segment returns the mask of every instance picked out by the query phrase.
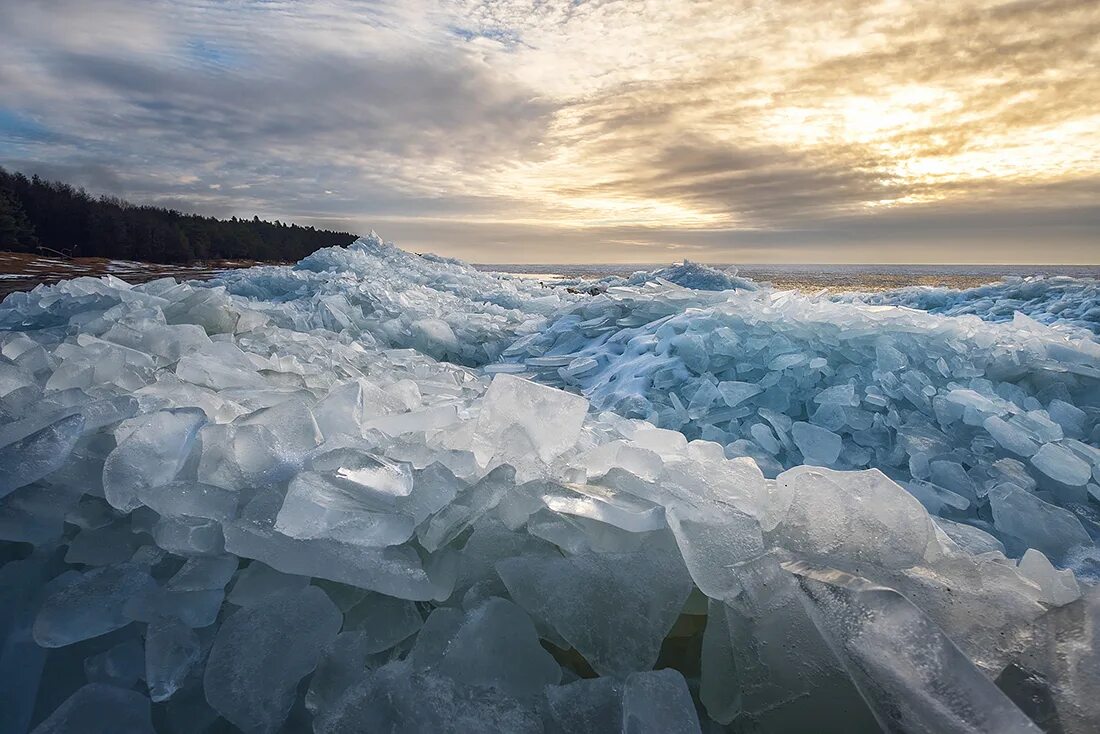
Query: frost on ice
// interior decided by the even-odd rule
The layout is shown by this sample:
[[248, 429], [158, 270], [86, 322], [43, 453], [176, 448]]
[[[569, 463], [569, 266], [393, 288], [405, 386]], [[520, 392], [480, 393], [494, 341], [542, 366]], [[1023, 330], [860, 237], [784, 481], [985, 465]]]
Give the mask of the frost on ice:
[[413, 256], [373, 237], [315, 253], [294, 267], [253, 267], [208, 284], [80, 278], [8, 297], [0, 307], [0, 675], [6, 686], [0, 731], [631, 732], [782, 731], [1094, 732], [1100, 719], [1100, 552], [1100, 344], [1095, 337], [1096, 284], [1090, 281], [1013, 281], [972, 291], [826, 298], [783, 292], [696, 263], [572, 288], [551, 288], [433, 256]]

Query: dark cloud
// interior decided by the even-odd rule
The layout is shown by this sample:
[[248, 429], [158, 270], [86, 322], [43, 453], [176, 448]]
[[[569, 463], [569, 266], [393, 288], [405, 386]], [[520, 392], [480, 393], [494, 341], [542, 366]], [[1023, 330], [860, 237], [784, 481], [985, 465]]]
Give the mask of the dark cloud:
[[94, 110], [87, 122], [112, 127], [115, 135], [137, 131], [181, 144], [204, 146], [324, 146], [315, 151], [324, 158], [365, 148], [405, 156], [457, 155], [474, 161], [497, 155], [512, 155], [535, 144], [546, 124], [552, 107], [533, 99], [530, 91], [502, 85], [485, 67], [462, 57], [439, 59], [388, 59], [365, 54], [327, 54], [274, 64], [278, 76], [226, 73], [211, 78], [197, 77], [183, 69], [151, 69], [138, 59], [121, 59], [69, 53], [50, 59], [51, 82], [94, 87], [112, 96], [119, 108]]
[[644, 169], [650, 172], [645, 178], [622, 182], [623, 186], [653, 195], [691, 203], [701, 209], [727, 212], [751, 227], [790, 227], [793, 223], [821, 217], [866, 202], [898, 196], [899, 188], [880, 174], [860, 165], [850, 157], [845, 161], [815, 161], [811, 156], [775, 148], [732, 149], [726, 145], [699, 141], [691, 145], [675, 144], [659, 152]]

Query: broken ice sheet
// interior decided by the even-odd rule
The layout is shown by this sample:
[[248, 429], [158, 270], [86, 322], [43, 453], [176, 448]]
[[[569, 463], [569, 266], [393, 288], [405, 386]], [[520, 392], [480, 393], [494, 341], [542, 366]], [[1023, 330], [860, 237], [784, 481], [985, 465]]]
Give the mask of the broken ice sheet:
[[961, 547], [974, 555], [995, 551], [1004, 554], [1005, 547], [997, 538], [981, 529], [967, 524], [954, 522], [945, 518], [937, 517], [932, 519], [939, 528]]
[[635, 671], [652, 669], [662, 641], [678, 617], [691, 588], [691, 582], [675, 548], [661, 541], [640, 552], [626, 554], [592, 553], [557, 559], [528, 557], [503, 560], [497, 563], [497, 570], [515, 601], [533, 616], [545, 621], [574, 646], [596, 671], [603, 675], [620, 675]]
[[734, 407], [748, 399], [763, 392], [764, 389], [755, 384], [751, 383], [736, 381], [726, 381], [718, 383], [717, 388], [727, 406]]
[[708, 614], [725, 617], [713, 621], [709, 615], [703, 649], [704, 702], [713, 719], [724, 721], [740, 716], [765, 730], [799, 730], [812, 720], [816, 730], [838, 732], [874, 731], [874, 719], [803, 608], [794, 578], [780, 566], [781, 555], [771, 552], [737, 565], [733, 571], [740, 577], [741, 589], [724, 604], [711, 602]]
[[438, 405], [421, 409], [397, 413], [369, 419], [364, 423], [363, 430], [376, 430], [388, 436], [398, 436], [409, 433], [413, 433], [445, 428], [453, 425], [459, 421], [458, 407], [454, 405]]
[[859, 577], [798, 562], [783, 566], [797, 576], [807, 610], [864, 695], [884, 729], [909, 731], [987, 733], [1041, 731], [920, 611], [894, 590], [874, 585]]
[[[510, 433], [520, 432], [526, 437], [537, 456], [544, 462], [549, 461], [576, 443], [584, 416], [588, 408], [588, 401], [578, 396], [531, 382], [509, 374], [496, 374], [482, 401], [477, 426], [477, 436], [485, 446], [507, 446]], [[488, 453], [486, 449], [477, 450]]]
[[[622, 489], [663, 505], [679, 504], [717, 503], [731, 506], [742, 512], [759, 518], [766, 525], [774, 524], [776, 513], [787, 509], [773, 506], [775, 498], [769, 493], [768, 484], [755, 461], [743, 458], [708, 460], [700, 461], [686, 456], [666, 460], [658, 481], [654, 484], [629, 481], [623, 484]], [[616, 478], [623, 478], [621, 473]]]
[[363, 598], [346, 612], [344, 631], [361, 631], [362, 635], [357, 641], [357, 646], [365, 653], [372, 654], [387, 650], [418, 632], [424, 621], [415, 602], [375, 593], [367, 592]]
[[64, 583], [46, 599], [34, 623], [34, 638], [40, 645], [51, 648], [64, 646], [110, 632], [129, 624], [133, 619], [124, 612], [127, 604], [152, 592], [157, 585], [144, 566], [128, 562], [94, 569], [81, 574], [72, 571]]
[[583, 456], [581, 462], [589, 479], [597, 478], [617, 467], [628, 471], [635, 476], [648, 480], [656, 479], [660, 475], [662, 464], [660, 454], [634, 442], [627, 442], [620, 439], [600, 445]]
[[[1095, 640], [1100, 624], [1100, 588], [1094, 586], [1087, 590], [1085, 596], [1069, 604], [1051, 609], [1029, 626], [1026, 641], [1013, 663], [1002, 672], [998, 684], [1007, 691], [1012, 691], [1004, 678], [1012, 678], [1013, 668], [1032, 679], [1024, 690], [1013, 691], [1013, 699], [1029, 713], [1039, 714], [1035, 719], [1045, 730], [1054, 731], [1059, 724], [1064, 732], [1091, 732], [1100, 716], [1100, 699], [1094, 693], [1100, 680], [1100, 647], [1083, 641]], [[1063, 685], [1058, 682], [1072, 679], [1073, 685]]]
[[544, 731], [542, 720], [534, 704], [523, 702], [495, 690], [471, 686], [447, 676], [414, 670], [403, 660], [355, 676], [346, 682], [341, 695], [315, 718], [313, 730], [319, 734], [353, 734], [364, 731], [406, 731], [451, 734], [480, 731], [495, 731], [519, 734], [534, 734]]
[[103, 471], [103, 482], [106, 499], [117, 509], [130, 512], [140, 506], [140, 493], [143, 488], [168, 484], [181, 469], [190, 452], [199, 430], [206, 421], [203, 411], [193, 409], [163, 410], [140, 418], [130, 433], [120, 440], [118, 447], [107, 457]]
[[151, 530], [157, 546], [165, 550], [184, 556], [197, 555], [216, 555], [221, 553], [224, 547], [224, 539], [222, 527], [218, 522], [210, 519], [186, 516], [172, 517], [164, 516], [156, 520]]
[[[517, 533], [498, 521], [483, 519], [477, 523], [461, 551], [457, 580], [455, 586], [456, 592], [463, 592], [477, 582], [488, 582], [496, 586], [500, 584], [495, 568], [496, 561], [530, 555], [552, 557], [560, 555], [560, 551], [556, 546], [528, 533]], [[507, 594], [501, 585], [501, 595]]]
[[542, 496], [542, 502], [551, 510], [557, 513], [587, 518], [600, 521], [631, 532], [643, 532], [661, 529], [666, 526], [664, 508], [624, 492], [619, 492], [591, 484], [584, 485], [566, 484], [552, 489]]
[[548, 687], [546, 693], [550, 716], [560, 731], [581, 734], [600, 734], [622, 730], [623, 717], [622, 704], [622, 682], [612, 678], [601, 677], [592, 679], [584, 679], [563, 685]]
[[145, 675], [152, 700], [158, 702], [167, 700], [180, 688], [184, 680], [199, 660], [201, 653], [199, 638], [191, 628], [176, 620], [168, 618], [156, 620], [148, 625], [145, 642], [146, 670]]
[[69, 734], [74, 731], [89, 734], [116, 734], [123, 731], [129, 734], [154, 734], [149, 699], [137, 692], [101, 683], [90, 683], [77, 690], [32, 731], [36, 734]]
[[545, 686], [558, 684], [561, 677], [561, 668], [551, 655], [540, 645], [534, 624], [523, 610], [511, 601], [494, 598], [469, 611], [449, 642], [444, 653], [432, 670], [470, 685], [494, 688], [511, 697], [522, 699], [541, 693]]
[[426, 524], [421, 524], [417, 531], [419, 541], [426, 550], [434, 552], [452, 541], [464, 530], [480, 518], [483, 514], [497, 505], [505, 494], [515, 488], [515, 470], [508, 464], [496, 468], [473, 486], [464, 488], [452, 502], [435, 513]]
[[366, 491], [374, 492], [381, 498], [395, 498], [408, 496], [412, 488], [411, 466], [406, 462], [393, 461], [382, 454], [350, 446], [325, 450], [327, 446], [310, 456], [307, 466], [314, 471], [333, 472], [336, 477]]
[[641, 734], [691, 734], [700, 732], [698, 717], [685, 680], [679, 672], [667, 668], [663, 670], [635, 673], [627, 677], [624, 686], [622, 706], [623, 710], [623, 731]]
[[995, 523], [999, 530], [1019, 539], [1029, 546], [1039, 550], [1049, 557], [1060, 560], [1068, 551], [1078, 545], [1091, 543], [1091, 539], [1078, 519], [1073, 514], [1011, 484], [1002, 484], [993, 488], [989, 493], [990, 506]]
[[284, 573], [322, 578], [410, 600], [446, 599], [450, 594], [454, 584], [455, 564], [450, 554], [442, 553], [424, 560], [415, 548], [406, 545], [376, 548], [325, 537], [305, 539], [293, 538], [276, 531], [273, 524], [282, 504], [278, 493], [260, 493], [246, 506], [237, 520], [225, 526], [226, 551], [242, 557], [258, 560]]
[[306, 453], [318, 446], [324, 438], [308, 404], [303, 399], [291, 399], [266, 408], [261, 409], [239, 419], [238, 424], [260, 426], [267, 428], [273, 440], [274, 449], [283, 461], [293, 464], [299, 463]]
[[1047, 476], [1061, 483], [1072, 486], [1078, 486], [1086, 484], [1091, 477], [1092, 471], [1090, 465], [1067, 448], [1053, 443], [1046, 443], [1030, 459], [1031, 464]]
[[707, 621], [701, 644], [700, 665], [699, 699], [709, 717], [720, 724], [727, 725], [741, 712], [742, 705], [740, 684], [738, 680], [737, 664], [730, 641], [729, 625], [724, 604], [710, 599], [708, 603]]
[[230, 520], [236, 516], [240, 497], [237, 492], [213, 485], [186, 480], [155, 486], [144, 486], [138, 489], [138, 497], [144, 505], [164, 516], [177, 518], [188, 517], [220, 521]]
[[373, 651], [369, 633], [361, 630], [355, 631], [342, 631], [323, 653], [314, 672], [311, 676], [308, 690], [304, 700], [305, 707], [314, 714], [323, 716], [344, 693], [349, 682], [357, 679], [363, 675], [365, 671], [378, 666], [378, 656]]
[[129, 518], [121, 518], [110, 524], [99, 528], [81, 530], [73, 537], [65, 556], [66, 563], [100, 566], [110, 565], [128, 560], [143, 542], [143, 536], [133, 532]]
[[1038, 585], [1041, 591], [1040, 600], [1049, 604], [1060, 606], [1071, 602], [1081, 597], [1081, 592], [1072, 570], [1067, 569], [1061, 570], [1055, 569], [1048, 559], [1040, 552], [1034, 549], [1028, 549], [1020, 560], [1019, 565], [1020, 573]]
[[373, 510], [370, 491], [362, 488], [360, 482], [350, 481], [337, 472], [333, 475], [302, 471], [291, 481], [275, 523], [275, 530], [288, 536], [301, 539], [326, 538], [372, 547], [399, 545], [413, 536], [414, 518], [404, 514]]
[[261, 603], [270, 596], [284, 591], [297, 590], [309, 585], [309, 577], [285, 574], [259, 561], [253, 561], [236, 575], [234, 583], [227, 598], [230, 603], [240, 606], [251, 606]]
[[36, 545], [61, 537], [66, 522], [71, 522], [69, 516], [78, 503], [81, 490], [65, 484], [57, 486], [31, 483], [0, 499], [0, 540], [30, 543]]
[[48, 475], [63, 464], [84, 430], [85, 418], [80, 413], [62, 418], [47, 426], [0, 446], [0, 463], [5, 469], [0, 475], [0, 498], [15, 490]]
[[795, 422], [792, 427], [793, 440], [803, 454], [807, 463], [813, 464], [830, 465], [836, 461], [842, 447], [842, 438], [832, 431], [809, 423], [801, 422]]
[[200, 432], [201, 454], [197, 474], [200, 483], [235, 491], [262, 484], [276, 477], [282, 469], [281, 459], [275, 448], [275, 438], [267, 427], [259, 425], [206, 425]]
[[798, 467], [781, 474], [776, 482], [790, 497], [787, 513], [776, 529], [779, 543], [793, 552], [821, 558], [829, 556], [849, 562], [866, 562], [889, 568], [907, 568], [920, 563], [934, 534], [933, 526], [926, 510], [914, 497], [877, 470], [842, 472], [815, 467]]
[[715, 599], [725, 599], [739, 592], [741, 588], [741, 579], [734, 569], [736, 565], [764, 553], [765, 547], [759, 523], [753, 518], [730, 508], [714, 504], [697, 506], [679, 505], [666, 508], [665, 512], [681, 553], [695, 583], [704, 594]]
[[275, 732], [282, 726], [294, 702], [295, 690], [300, 680], [314, 669], [323, 650], [335, 639], [342, 622], [340, 612], [318, 587], [307, 588], [274, 596], [262, 605], [240, 609], [223, 622], [214, 641], [205, 669], [204, 686], [208, 702], [229, 721], [245, 731]]

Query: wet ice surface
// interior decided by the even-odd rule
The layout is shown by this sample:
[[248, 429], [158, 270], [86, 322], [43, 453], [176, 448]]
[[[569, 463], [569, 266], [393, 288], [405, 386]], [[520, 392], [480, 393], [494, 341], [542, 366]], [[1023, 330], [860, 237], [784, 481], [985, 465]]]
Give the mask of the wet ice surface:
[[953, 316], [781, 290], [692, 263], [620, 280], [596, 296], [402, 251], [372, 239], [316, 253], [297, 265], [232, 272], [211, 284], [81, 278], [6, 299], [0, 307], [0, 675], [6, 685], [0, 732], [140, 731], [649, 732], [749, 731], [1093, 732], [1100, 717], [1100, 591], [1100, 345], [1089, 328], [1095, 283], [1060, 281], [1031, 298], [955, 295], [971, 312]]

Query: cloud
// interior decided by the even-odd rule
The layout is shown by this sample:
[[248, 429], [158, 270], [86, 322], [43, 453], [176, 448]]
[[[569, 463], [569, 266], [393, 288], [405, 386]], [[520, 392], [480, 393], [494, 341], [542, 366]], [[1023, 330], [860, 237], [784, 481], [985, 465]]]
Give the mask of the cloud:
[[14, 3], [0, 1], [0, 20], [9, 42], [0, 47], [0, 163], [64, 177], [90, 189], [217, 214], [253, 215], [381, 230], [385, 236], [477, 259], [651, 259], [671, 247], [720, 261], [750, 250], [757, 260], [800, 258], [824, 250], [833, 258], [943, 259], [945, 238], [965, 239], [993, 259], [1006, 251], [992, 243], [1010, 212], [1022, 225], [1010, 239], [1043, 238], [1049, 257], [1100, 258], [1086, 246], [1097, 239], [1094, 204], [1100, 172], [1100, 116], [1091, 105], [1100, 95], [1100, 7], [1084, 1], [868, 3], [852, 0], [760, 4], [749, 0], [702, 0], [690, 3], [547, 0], [312, 0], [301, 2], [178, 0]]

